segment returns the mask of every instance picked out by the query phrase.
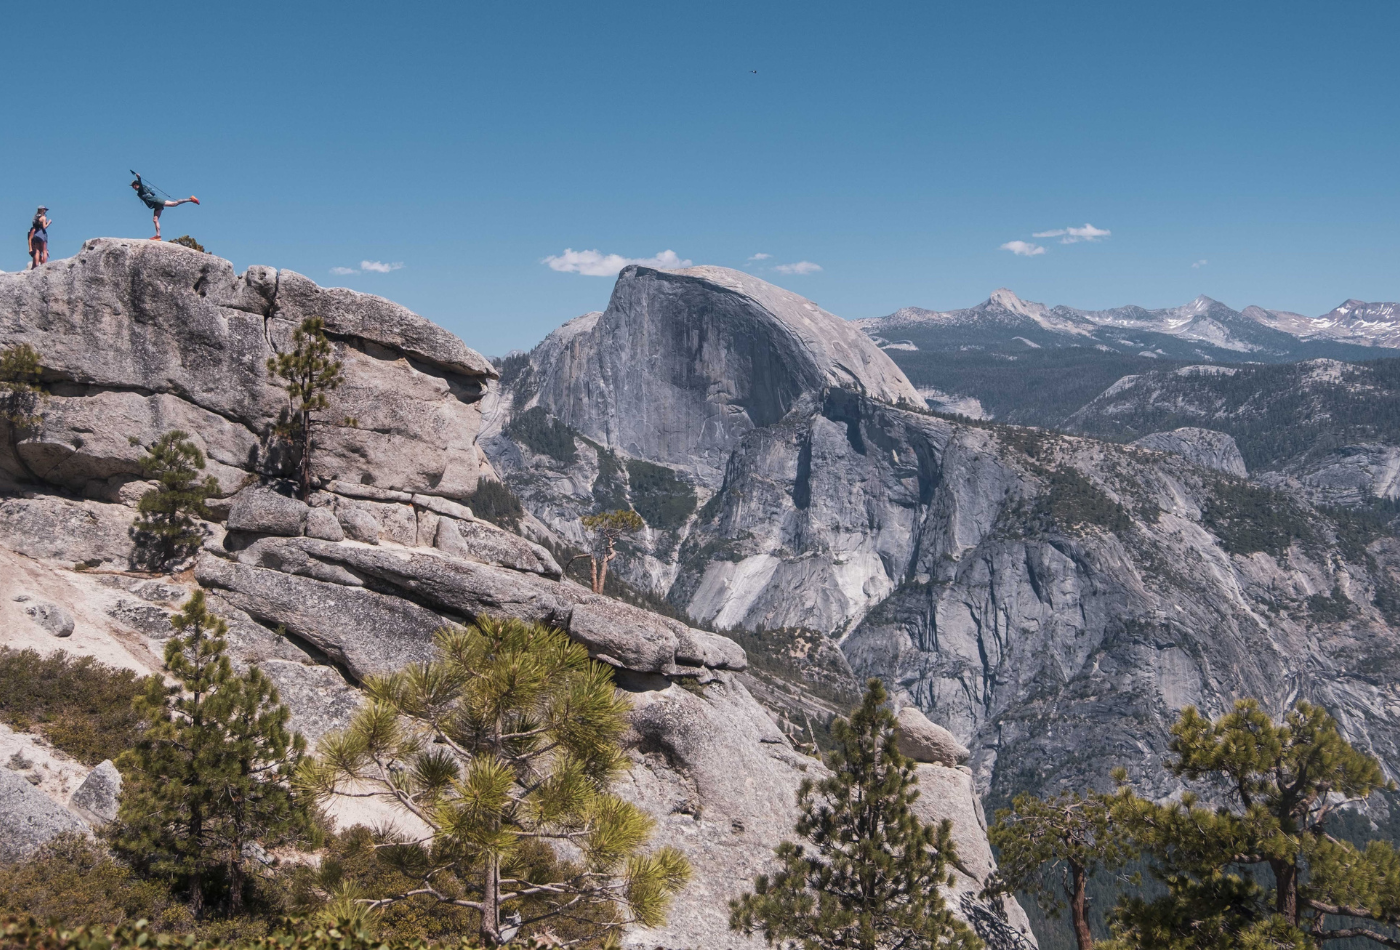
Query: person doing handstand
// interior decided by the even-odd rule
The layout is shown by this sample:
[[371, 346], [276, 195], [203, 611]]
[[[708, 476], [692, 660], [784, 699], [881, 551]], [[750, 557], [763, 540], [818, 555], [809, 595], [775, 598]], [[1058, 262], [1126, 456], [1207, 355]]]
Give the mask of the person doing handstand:
[[44, 206], [40, 206], [34, 216], [28, 238], [29, 251], [31, 258], [31, 269], [35, 269], [48, 261], [48, 242], [47, 227], [52, 223], [46, 214], [48, 209]]
[[136, 191], [138, 198], [152, 210], [156, 233], [151, 240], [161, 241], [160, 226], [160, 219], [162, 211], [166, 208], [173, 207], [186, 203], [201, 204], [195, 196], [176, 200], [166, 200], [158, 196], [151, 186], [142, 181], [141, 177], [138, 175], [131, 183], [131, 187]]

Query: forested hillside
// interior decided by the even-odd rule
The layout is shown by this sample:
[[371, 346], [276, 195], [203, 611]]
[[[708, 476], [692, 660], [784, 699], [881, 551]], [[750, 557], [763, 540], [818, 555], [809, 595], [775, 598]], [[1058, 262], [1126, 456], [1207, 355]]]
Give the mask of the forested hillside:
[[1355, 444], [1400, 442], [1400, 358], [1349, 364], [1326, 360], [1286, 364], [1202, 368], [1198, 370], [1159, 370], [1124, 381], [1067, 418], [1065, 427], [1073, 431], [1127, 442], [1147, 434], [1191, 425], [1229, 433], [1235, 440], [1251, 472], [1273, 469]]

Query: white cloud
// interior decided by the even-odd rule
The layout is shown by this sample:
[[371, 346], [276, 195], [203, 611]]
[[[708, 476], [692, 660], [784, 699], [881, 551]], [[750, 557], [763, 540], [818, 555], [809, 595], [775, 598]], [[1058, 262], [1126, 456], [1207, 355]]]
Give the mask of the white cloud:
[[362, 273], [387, 273], [404, 268], [404, 262], [396, 262], [388, 263], [379, 261], [361, 260], [359, 268], [336, 266], [330, 268], [330, 273], [341, 276]]
[[1014, 240], [1000, 245], [1000, 249], [1009, 251], [1018, 256], [1023, 256], [1030, 257], [1045, 254], [1045, 248], [1041, 246], [1018, 240]]
[[770, 259], [773, 255], [761, 252], [752, 255], [748, 258], [748, 262], [756, 262]]
[[1096, 228], [1087, 222], [1083, 227], [1071, 227], [1034, 233], [1032, 237], [1041, 238], [1060, 237], [1060, 244], [1073, 244], [1081, 241], [1093, 242], [1110, 235], [1112, 231]]
[[624, 267], [634, 264], [659, 268], [679, 268], [691, 266], [692, 260], [682, 259], [673, 251], [668, 249], [650, 258], [627, 258], [617, 254], [603, 254], [597, 250], [575, 251], [567, 247], [562, 255], [550, 255], [541, 261], [555, 271], [590, 276], [614, 276]]
[[774, 269], [783, 274], [788, 274], [805, 275], [821, 271], [821, 266], [809, 261], [803, 260], [792, 264], [776, 265]]
[[1200, 259], [1191, 265], [1193, 269], [1198, 269], [1208, 264], [1208, 260], [1204, 259]]

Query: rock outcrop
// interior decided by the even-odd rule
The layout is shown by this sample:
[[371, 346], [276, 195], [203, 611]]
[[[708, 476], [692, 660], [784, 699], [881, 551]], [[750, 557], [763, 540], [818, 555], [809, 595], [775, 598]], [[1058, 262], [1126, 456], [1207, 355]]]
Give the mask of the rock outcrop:
[[16, 772], [0, 767], [0, 845], [0, 863], [12, 862], [26, 857], [60, 834], [69, 833], [88, 834], [92, 829], [82, 818], [49, 797]]
[[1221, 432], [1193, 427], [1185, 427], [1166, 432], [1151, 433], [1130, 443], [1137, 447], [1181, 455], [1199, 466], [1242, 478], [1248, 475], [1244, 460], [1233, 437]]
[[334, 395], [331, 419], [354, 417], [359, 427], [330, 426], [318, 435], [318, 472], [341, 480], [452, 498], [474, 490], [482, 468], [475, 446], [483, 387], [497, 373], [485, 359], [430, 322], [384, 299], [342, 290], [323, 290], [298, 274], [258, 266], [236, 275], [228, 261], [174, 244], [118, 239], [89, 240], [78, 255], [26, 273], [0, 274], [0, 343], [28, 343], [40, 352], [48, 390], [42, 432], [13, 441], [8, 430], [0, 441], [0, 476], [13, 482], [36, 482], [111, 501], [123, 484], [140, 478], [141, 448], [176, 427], [190, 433], [209, 458], [209, 470], [229, 494], [256, 477], [277, 474], [289, 461], [269, 430], [287, 399], [269, 378], [265, 361], [288, 345], [292, 331], [306, 316], [322, 317], [348, 380]]
[[120, 774], [111, 760], [105, 760], [92, 770], [69, 800], [70, 808], [79, 813], [95, 826], [113, 821], [117, 816], [122, 783]]
[[932, 722], [915, 706], [906, 706], [898, 712], [898, 746], [901, 753], [917, 761], [954, 768], [966, 762], [971, 753], [948, 730]]

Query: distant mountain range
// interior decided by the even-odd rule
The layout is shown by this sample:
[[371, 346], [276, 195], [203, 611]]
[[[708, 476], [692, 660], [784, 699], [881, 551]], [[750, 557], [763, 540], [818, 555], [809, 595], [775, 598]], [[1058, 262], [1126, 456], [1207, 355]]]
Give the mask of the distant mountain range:
[[1101, 345], [1118, 352], [1214, 359], [1222, 349], [1236, 360], [1275, 361], [1298, 358], [1300, 345], [1339, 344], [1354, 347], [1400, 348], [1400, 303], [1348, 300], [1323, 316], [1311, 318], [1295, 313], [1250, 306], [1239, 312], [1204, 295], [1181, 307], [1150, 310], [1133, 305], [1096, 311], [1024, 301], [1008, 289], [997, 289], [987, 301], [970, 308], [940, 312], [907, 306], [885, 317], [856, 321], [871, 337], [885, 337], [884, 346], [914, 343], [887, 339], [904, 331], [953, 331], [963, 346], [968, 333], [985, 336], [985, 344], [1008, 340], [1030, 348], [1050, 346]]
[[1162, 363], [1285, 363], [1318, 358], [1361, 361], [1400, 355], [1400, 303], [1348, 301], [1318, 318], [1251, 306], [1239, 311], [1203, 295], [1181, 307], [1150, 310], [1135, 305], [1096, 311], [1026, 301], [1002, 288], [974, 307], [949, 311], [906, 307], [884, 317], [854, 321], [895, 361], [935, 409], [1037, 425], [1057, 425], [1122, 376], [1165, 368]]

